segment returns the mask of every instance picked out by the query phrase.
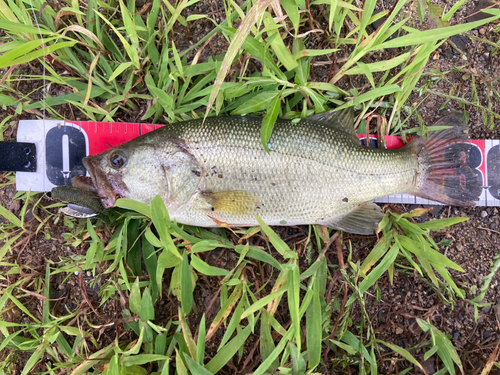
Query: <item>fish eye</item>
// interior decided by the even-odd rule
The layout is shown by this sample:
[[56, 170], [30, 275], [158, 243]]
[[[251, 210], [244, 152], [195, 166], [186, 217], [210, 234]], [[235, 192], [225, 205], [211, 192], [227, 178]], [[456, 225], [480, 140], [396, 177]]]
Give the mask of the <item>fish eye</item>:
[[126, 163], [127, 159], [126, 160], [126, 155], [123, 151], [119, 150], [116, 150], [110, 155], [109, 160], [110, 163], [113, 168], [118, 169], [122, 168]]

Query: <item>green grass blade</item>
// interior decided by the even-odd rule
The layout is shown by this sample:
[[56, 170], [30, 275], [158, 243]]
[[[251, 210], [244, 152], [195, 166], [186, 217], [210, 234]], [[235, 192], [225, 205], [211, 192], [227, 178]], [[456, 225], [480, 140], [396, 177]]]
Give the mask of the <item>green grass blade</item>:
[[191, 272], [188, 259], [188, 255], [185, 251], [181, 263], [180, 281], [181, 291], [181, 302], [183, 311], [186, 315], [192, 310], [193, 302], [194, 302], [193, 297], [193, 285], [192, 281]]
[[8, 210], [2, 206], [0, 204], [0, 216], [2, 216], [18, 228], [23, 228], [23, 225], [20, 219], [18, 218], [12, 213]]
[[208, 116], [226, 76], [230, 68], [233, 61], [250, 32], [250, 30], [261, 16], [266, 8], [271, 4], [273, 0], [257, 0], [241, 23], [228, 49], [221, 66], [207, 104], [207, 107], [204, 118]]
[[306, 336], [308, 359], [308, 369], [311, 370], [318, 366], [321, 360], [322, 344], [322, 314], [319, 290], [319, 281], [314, 277], [311, 281], [313, 292], [312, 301], [307, 309], [306, 316]]
[[292, 322], [292, 326], [295, 330], [295, 341], [297, 344], [298, 351], [300, 352], [301, 334], [301, 330], [299, 308], [300, 300], [299, 302], [300, 285], [300, 281], [299, 277], [300, 271], [296, 264], [293, 264], [288, 267], [292, 268], [288, 271], [287, 284], [288, 284], [287, 289], [288, 305]]
[[410, 33], [401, 37], [393, 39], [384, 43], [374, 46], [374, 50], [404, 47], [416, 44], [414, 43], [422, 44], [430, 42], [436, 42], [436, 41], [448, 38], [454, 35], [460, 34], [496, 20], [500, 18], [499, 12], [494, 12], [491, 10], [487, 12], [495, 15], [495, 16], [482, 20], [463, 24], [455, 25], [450, 27], [434, 29], [422, 31], [410, 30]]
[[206, 342], [205, 343], [206, 335], [205, 314], [203, 314], [202, 318], [199, 325], [198, 334], [197, 345], [196, 360], [200, 365], [204, 365], [204, 361]]
[[286, 259], [297, 259], [297, 255], [295, 251], [292, 251], [284, 241], [265, 223], [258, 216], [256, 218], [265, 234], [269, 237], [269, 240], [280, 254]]
[[206, 369], [212, 373], [216, 373], [225, 366], [234, 355], [245, 343], [252, 331], [252, 327], [249, 325], [240, 332], [218, 352], [206, 366]]
[[223, 269], [209, 265], [205, 262], [195, 255], [194, 254], [191, 258], [191, 266], [196, 270], [202, 274], [209, 276], [225, 276], [230, 274], [230, 272], [224, 269]]

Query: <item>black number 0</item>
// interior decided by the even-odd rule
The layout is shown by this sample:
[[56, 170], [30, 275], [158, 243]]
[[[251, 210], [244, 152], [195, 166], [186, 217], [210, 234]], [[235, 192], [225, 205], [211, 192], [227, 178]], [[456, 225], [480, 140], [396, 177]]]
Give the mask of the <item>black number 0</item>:
[[63, 125], [50, 129], [47, 133], [45, 142], [46, 152], [46, 173], [47, 177], [51, 183], [58, 186], [65, 185], [71, 185], [71, 179], [75, 176], [83, 176], [87, 173], [81, 161], [86, 155], [86, 140], [84, 135], [79, 129], [69, 126]]

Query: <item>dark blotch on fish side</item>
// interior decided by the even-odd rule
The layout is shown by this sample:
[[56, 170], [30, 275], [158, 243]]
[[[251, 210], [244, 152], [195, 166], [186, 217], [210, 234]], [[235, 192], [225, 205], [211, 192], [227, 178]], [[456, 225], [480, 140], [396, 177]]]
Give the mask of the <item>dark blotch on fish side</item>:
[[348, 202], [348, 198], [346, 197], [342, 199], [342, 202], [346, 202], [347, 203]]

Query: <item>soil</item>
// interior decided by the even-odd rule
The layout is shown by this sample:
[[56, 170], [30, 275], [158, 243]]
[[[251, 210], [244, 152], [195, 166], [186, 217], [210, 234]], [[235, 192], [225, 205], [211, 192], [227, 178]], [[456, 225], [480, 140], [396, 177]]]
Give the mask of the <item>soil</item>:
[[[466, 300], [458, 300], [452, 305], [445, 303], [442, 294], [415, 273], [395, 272], [393, 285], [386, 274], [378, 281], [379, 299], [373, 290], [367, 292], [366, 309], [377, 338], [409, 349], [430, 375], [443, 367], [435, 355], [425, 362], [423, 356], [428, 347], [416, 350], [413, 346], [431, 338], [419, 328], [416, 319], [428, 320], [450, 337], [462, 361], [466, 375], [480, 373], [500, 340], [500, 275], [494, 275], [476, 320], [473, 306]], [[95, 338], [96, 346], [87, 339], [82, 347], [82, 355], [97, 351], [116, 340], [130, 341], [133, 334], [123, 328], [122, 306], [119, 298], [111, 299], [101, 306], [99, 292], [108, 279], [101, 277], [96, 284], [90, 272], [59, 273], [50, 279], [52, 313], [56, 316], [67, 316], [77, 311], [65, 324], [84, 328]], [[499, 249], [500, 237], [500, 208], [473, 208], [437, 207], [426, 217], [470, 217], [467, 221], [438, 234], [436, 238], [450, 240], [448, 246], [441, 248], [444, 254], [465, 269], [463, 273], [453, 271], [452, 275], [458, 286], [467, 292], [467, 300], [476, 297]], [[500, 61], [493, 46], [466, 36], [459, 36], [442, 45], [418, 86], [423, 85], [430, 76], [431, 70], [449, 73], [434, 82], [431, 89], [446, 95], [453, 89], [455, 95], [474, 102], [470, 80], [475, 79], [478, 101], [487, 107], [490, 91], [485, 82], [491, 83], [499, 91]], [[47, 265], [61, 267], [65, 258], [85, 257], [87, 245], [70, 246], [63, 236], [73, 230], [65, 226], [61, 214], [55, 214], [37, 234], [38, 217], [45, 218], [48, 214], [38, 209], [28, 212], [26, 220], [31, 226], [31, 232], [23, 236], [3, 262], [16, 260], [22, 271], [21, 275], [4, 274], [8, 267], [1, 267], [5, 278], [0, 285], [2, 289], [24, 278], [23, 288], [31, 292], [37, 289], [28, 281], [45, 274]], [[473, 105], [462, 106], [456, 101], [447, 102], [443, 96], [429, 94], [418, 110], [428, 125], [455, 108], [468, 111], [471, 138], [500, 139], [500, 121], [495, 118], [493, 129], [484, 124], [481, 112]], [[220, 305], [219, 295], [220, 279], [200, 277], [195, 290], [195, 312], [187, 316], [191, 329], [195, 333], [202, 314], [206, 313], [207, 325], [212, 321]], [[173, 33], [178, 51], [188, 48], [206, 35], [213, 27], [213, 23], [204, 18], [191, 23], [188, 31], [176, 23]], [[257, 335], [251, 335], [241, 362], [235, 358], [220, 373], [246, 373], [255, 370], [260, 361]], [[348, 241], [352, 241], [354, 262], [365, 258], [376, 242], [376, 237], [346, 235], [343, 240], [343, 260], [348, 258]], [[164, 298], [157, 303], [155, 324], [164, 325], [177, 314], [178, 303], [175, 297], [168, 296], [168, 286], [164, 285]], [[220, 1], [203, 0], [183, 12], [183, 17], [192, 14], [207, 14], [220, 23], [224, 15], [224, 6]], [[234, 252], [223, 249], [202, 254], [207, 263], [230, 269], [237, 262]], [[276, 276], [268, 265], [256, 262], [255, 269], [246, 269], [248, 279], [257, 288]], [[411, 365], [387, 350], [383, 355], [384, 361], [378, 365], [381, 374], [398, 373]], [[287, 243], [300, 249], [308, 229], [300, 228], [273, 228]], [[228, 46], [225, 38], [217, 34], [200, 52], [199, 61], [224, 53]], [[16, 192], [12, 184], [0, 189], [0, 204], [18, 215], [23, 205], [13, 198]], [[34, 294], [26, 294], [19, 299], [37, 319], [42, 319], [42, 300]], [[500, 36], [497, 23], [473, 30], [470, 34], [497, 44]], [[318, 60], [311, 71], [311, 80], [325, 82], [332, 72], [332, 68]], [[2, 320], [20, 323], [30, 319], [14, 306], [9, 306]], [[15, 140], [15, 120], [35, 117], [41, 113], [37, 111], [14, 117], [10, 128], [4, 132], [5, 140]], [[330, 48], [325, 36], [315, 34], [306, 40], [307, 48]], [[342, 277], [328, 279], [329, 298], [344, 292]], [[327, 19], [321, 6], [311, 7], [316, 26], [326, 30]], [[40, 84], [22, 81], [17, 89], [36, 100], [41, 93], [33, 90]], [[207, 360], [215, 355], [224, 331], [220, 328], [216, 335], [207, 345]], [[476, 4], [472, 0], [453, 19], [462, 24]], [[346, 89], [362, 86], [362, 78], [353, 77], [339, 82]], [[278, 310], [276, 318], [285, 327], [290, 321], [284, 299], [284, 308]], [[357, 374], [355, 365], [343, 369], [321, 368], [321, 372]], [[30, 355], [20, 353], [12, 372], [20, 372]], [[68, 120], [79, 116], [65, 105], [58, 109]], [[339, 259], [335, 250], [327, 252], [328, 264], [339, 265]], [[351, 317], [355, 327], [361, 319], [360, 307], [355, 305]], [[46, 371], [45, 361], [51, 360], [44, 356], [32, 371]], [[116, 120], [135, 121], [133, 114], [117, 113]], [[408, 101], [409, 105], [421, 102], [423, 98], [414, 92]], [[492, 100], [491, 111], [500, 114], [500, 101]], [[394, 51], [384, 51], [370, 58], [387, 58]], [[407, 211], [415, 207], [395, 205], [390, 210]], [[199, 48], [187, 54], [188, 62], [195, 58]], [[427, 19], [421, 26], [415, 20], [412, 27], [430, 27]], [[257, 236], [251, 239], [254, 245], [262, 244], [263, 239]], [[28, 65], [22, 69], [27, 73], [40, 67]], [[306, 265], [306, 250], [302, 249], [301, 264]], [[409, 6], [406, 14], [415, 16], [415, 7]], [[109, 237], [109, 232], [101, 228], [98, 235]], [[9, 175], [0, 176], [0, 184], [7, 182]], [[333, 327], [337, 317], [335, 312], [330, 319]], [[417, 127], [417, 120], [412, 118], [409, 125]], [[43, 205], [54, 203], [46, 196]], [[67, 336], [69, 343], [73, 345], [72, 336]], [[389, 10], [391, 4], [380, 3]], [[260, 294], [269, 292], [269, 285]], [[448, 4], [437, 1], [443, 7]], [[0, 357], [7, 355], [7, 349]], [[493, 373], [500, 373], [495, 367]]]

